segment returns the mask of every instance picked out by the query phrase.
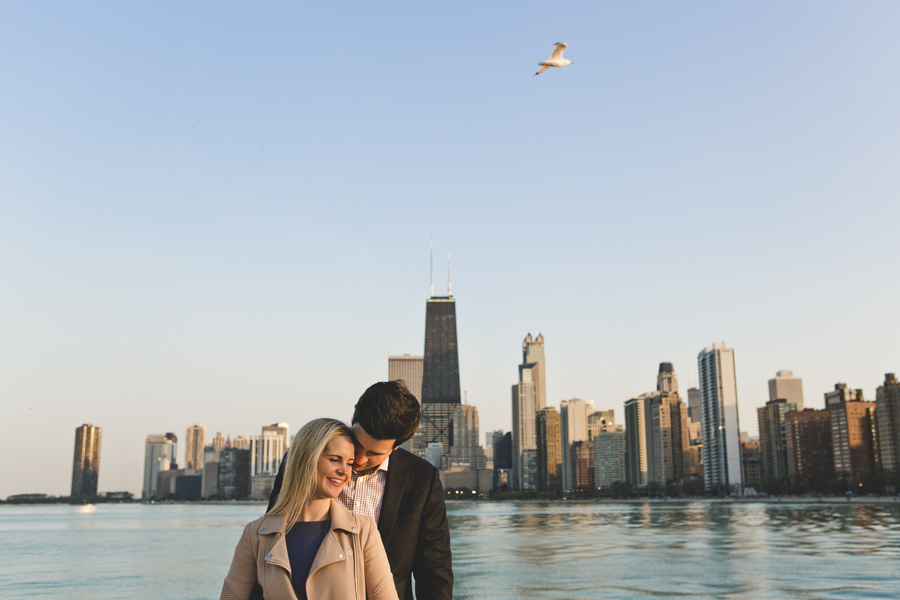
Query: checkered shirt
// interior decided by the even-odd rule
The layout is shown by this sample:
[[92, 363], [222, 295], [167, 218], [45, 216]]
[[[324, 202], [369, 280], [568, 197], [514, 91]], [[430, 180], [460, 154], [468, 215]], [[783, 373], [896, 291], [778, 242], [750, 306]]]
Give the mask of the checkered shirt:
[[350, 511], [373, 518], [377, 523], [379, 519], [381, 510], [386, 481], [389, 456], [373, 471], [363, 474], [353, 473], [351, 479], [341, 491], [337, 500]]

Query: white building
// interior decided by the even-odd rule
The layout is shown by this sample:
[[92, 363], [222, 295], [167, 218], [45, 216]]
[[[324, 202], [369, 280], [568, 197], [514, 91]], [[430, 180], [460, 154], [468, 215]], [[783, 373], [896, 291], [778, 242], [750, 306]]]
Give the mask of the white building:
[[536, 425], [536, 412], [542, 408], [538, 406], [538, 390], [534, 378], [536, 371], [536, 364], [519, 364], [519, 383], [512, 386], [512, 457], [513, 487], [518, 490], [530, 490], [537, 489], [536, 484], [537, 473], [528, 468], [529, 464], [537, 465], [535, 460], [531, 464], [523, 460], [524, 453], [537, 450]]
[[142, 496], [142, 500], [151, 500], [157, 496], [157, 490], [158, 474], [162, 471], [167, 471], [177, 464], [177, 437], [172, 433], [167, 433], [163, 435], [148, 435], [145, 444], [145, 459]]
[[802, 411], [804, 408], [802, 379], [798, 377], [793, 377], [792, 371], [788, 370], [781, 370], [776, 373], [776, 377], [768, 381], [769, 395], [769, 400], [784, 399], [790, 404], [796, 405], [795, 410]]
[[704, 483], [707, 490], [712, 490], [721, 485], [728, 486], [734, 494], [742, 495], [742, 453], [738, 412], [734, 350], [727, 348], [724, 342], [718, 342], [698, 353], [698, 369], [700, 382], [702, 426]]
[[433, 442], [427, 444], [425, 452], [425, 459], [434, 466], [439, 469], [442, 469], [443, 445], [441, 442]]
[[285, 423], [276, 423], [269, 426], [264, 426], [260, 435], [257, 456], [258, 461], [255, 475], [277, 475], [278, 469], [284, 455], [288, 448], [289, 442], [289, 425]]
[[594, 466], [594, 477], [595, 487], [600, 488], [610, 486], [616, 482], [624, 483], [626, 479], [625, 474], [625, 432], [621, 430], [600, 432], [593, 440]]
[[588, 416], [594, 412], [593, 400], [570, 399], [562, 401], [560, 405], [560, 430], [562, 457], [562, 488], [564, 492], [574, 489], [574, 467], [571, 456], [571, 448], [573, 443], [579, 441], [589, 441]]

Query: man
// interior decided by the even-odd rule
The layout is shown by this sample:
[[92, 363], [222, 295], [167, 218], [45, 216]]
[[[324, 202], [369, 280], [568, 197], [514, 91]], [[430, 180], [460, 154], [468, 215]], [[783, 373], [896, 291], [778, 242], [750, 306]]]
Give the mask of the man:
[[[452, 600], [452, 573], [449, 531], [443, 494], [438, 470], [428, 462], [398, 447], [411, 438], [419, 425], [421, 410], [418, 400], [411, 394], [402, 381], [376, 383], [367, 389], [356, 404], [351, 424], [355, 439], [354, 474], [337, 499], [350, 510], [376, 519], [400, 599], [413, 600], [411, 575], [415, 577], [415, 597], [419, 600]], [[284, 465], [282, 461], [267, 508], [272, 508], [281, 488]]]

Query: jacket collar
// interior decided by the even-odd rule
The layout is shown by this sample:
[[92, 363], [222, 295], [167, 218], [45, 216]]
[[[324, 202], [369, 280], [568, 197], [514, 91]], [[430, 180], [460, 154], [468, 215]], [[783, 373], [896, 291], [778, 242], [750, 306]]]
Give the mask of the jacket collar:
[[[353, 514], [349, 510], [333, 499], [332, 498], [330, 509], [330, 531], [340, 530], [350, 534], [358, 534], [358, 529], [356, 519]], [[285, 533], [286, 523], [285, 515], [280, 514], [278, 515], [266, 515], [259, 524], [258, 534], [265, 536]]]
[[[332, 498], [330, 510], [330, 532], [325, 538], [316, 555], [310, 570], [310, 575], [316, 570], [330, 563], [348, 560], [334, 532], [340, 531], [354, 536], [360, 532], [355, 516]], [[266, 562], [283, 567], [290, 576], [291, 571], [290, 562], [284, 535], [286, 522], [285, 515], [266, 515], [261, 521], [258, 527], [258, 531], [261, 536], [266, 536]]]

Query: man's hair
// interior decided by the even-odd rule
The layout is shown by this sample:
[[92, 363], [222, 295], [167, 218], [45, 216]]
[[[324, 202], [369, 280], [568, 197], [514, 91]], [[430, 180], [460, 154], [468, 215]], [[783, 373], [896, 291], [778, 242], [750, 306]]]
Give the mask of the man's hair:
[[364, 392], [357, 402], [351, 423], [360, 425], [371, 437], [381, 440], [395, 440], [395, 447], [410, 439], [418, 427], [421, 417], [421, 408], [419, 402], [406, 386], [403, 380], [375, 383]]

